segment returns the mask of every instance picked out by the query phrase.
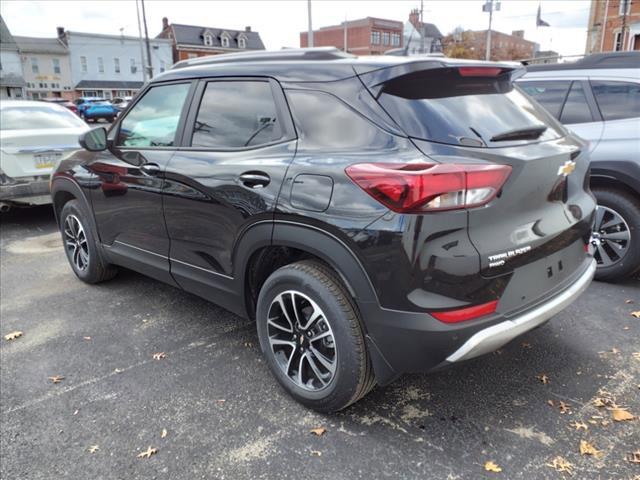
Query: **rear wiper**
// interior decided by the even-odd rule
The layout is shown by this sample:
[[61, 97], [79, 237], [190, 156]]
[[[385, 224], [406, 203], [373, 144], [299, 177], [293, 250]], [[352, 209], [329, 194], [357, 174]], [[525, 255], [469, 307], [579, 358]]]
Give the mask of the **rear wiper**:
[[547, 127], [543, 125], [535, 126], [518, 129], [505, 132], [491, 137], [490, 141], [494, 142], [512, 140], [532, 140], [536, 139], [542, 135], [547, 129]]

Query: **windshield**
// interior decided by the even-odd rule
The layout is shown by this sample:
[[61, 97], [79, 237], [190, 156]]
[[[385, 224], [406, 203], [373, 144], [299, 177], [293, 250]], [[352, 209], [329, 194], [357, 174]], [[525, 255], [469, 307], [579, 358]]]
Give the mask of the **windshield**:
[[0, 110], [0, 130], [30, 130], [45, 129], [76, 128], [85, 126], [84, 122], [68, 110], [62, 107], [34, 106], [27, 106], [23, 107], [11, 107]]
[[[409, 136], [441, 143], [482, 147], [487, 146], [503, 146], [506, 142], [495, 143], [501, 139], [519, 142], [549, 140], [563, 136], [562, 127], [546, 112], [513, 85], [509, 73], [493, 76], [462, 76], [456, 67], [411, 73], [386, 82], [378, 101]], [[519, 137], [516, 132], [523, 132]]]

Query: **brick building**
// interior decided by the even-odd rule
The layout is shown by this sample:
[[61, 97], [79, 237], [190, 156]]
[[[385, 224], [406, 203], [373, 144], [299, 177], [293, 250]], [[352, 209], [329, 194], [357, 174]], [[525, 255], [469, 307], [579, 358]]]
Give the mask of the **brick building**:
[[[519, 30], [513, 31], [511, 35], [493, 30], [491, 32], [491, 45], [490, 60], [515, 60], [532, 58], [538, 49], [537, 43], [524, 39], [524, 30]], [[487, 34], [488, 30], [470, 32], [470, 38], [475, 51], [482, 55], [479, 58], [484, 58]]]
[[249, 25], [243, 30], [237, 30], [176, 24], [169, 24], [167, 17], [163, 18], [162, 31], [156, 38], [173, 40], [173, 63], [183, 60], [203, 56], [251, 50], [264, 50], [265, 48], [258, 32], [252, 31]]
[[596, 53], [618, 51], [640, 50], [640, 0], [592, 0], [589, 17], [587, 41], [585, 53], [589, 54]]
[[[346, 28], [347, 36], [346, 51], [358, 55], [373, 55], [382, 54], [388, 50], [403, 47], [403, 22], [369, 17], [363, 19], [343, 22], [339, 25], [324, 27], [313, 31], [314, 46], [332, 46], [345, 50], [344, 40]], [[308, 32], [300, 32], [300, 47], [308, 47]]]

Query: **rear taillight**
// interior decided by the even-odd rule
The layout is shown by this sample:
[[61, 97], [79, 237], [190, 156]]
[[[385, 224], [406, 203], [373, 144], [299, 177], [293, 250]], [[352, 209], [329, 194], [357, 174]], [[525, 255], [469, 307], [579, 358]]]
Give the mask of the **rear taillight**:
[[431, 315], [438, 320], [445, 323], [456, 323], [474, 319], [490, 314], [495, 313], [498, 303], [498, 299], [487, 303], [455, 310], [436, 312], [432, 312]]
[[395, 212], [404, 213], [418, 213], [428, 211], [437, 211], [475, 207], [488, 203], [496, 196], [510, 174], [512, 167], [504, 165], [452, 164], [428, 164], [424, 163], [408, 164], [380, 163], [354, 164], [346, 168], [347, 175], [368, 194]]

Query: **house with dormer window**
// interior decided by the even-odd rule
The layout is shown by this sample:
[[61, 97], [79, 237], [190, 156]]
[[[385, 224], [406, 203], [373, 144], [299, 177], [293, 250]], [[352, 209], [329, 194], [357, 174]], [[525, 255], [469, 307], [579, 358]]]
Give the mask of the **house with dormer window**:
[[177, 24], [170, 24], [166, 16], [163, 20], [162, 32], [156, 37], [173, 40], [173, 58], [174, 62], [195, 57], [250, 50], [264, 50], [265, 48], [258, 32], [253, 31], [249, 25], [243, 30], [237, 30]]

